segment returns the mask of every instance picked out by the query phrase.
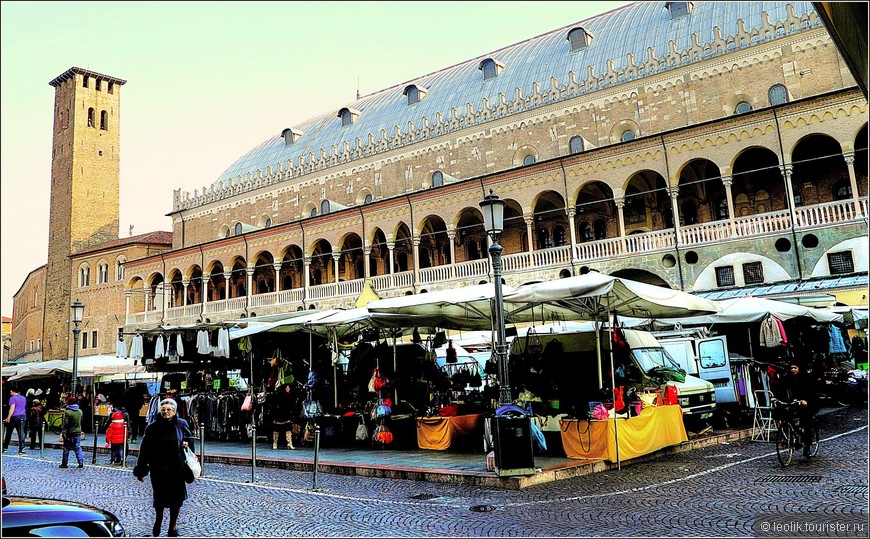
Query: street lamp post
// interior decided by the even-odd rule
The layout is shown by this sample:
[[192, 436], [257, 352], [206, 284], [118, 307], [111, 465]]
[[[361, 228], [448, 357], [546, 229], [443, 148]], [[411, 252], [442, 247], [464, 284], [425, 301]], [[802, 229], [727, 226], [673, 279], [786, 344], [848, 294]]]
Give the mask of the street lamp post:
[[78, 358], [79, 336], [81, 330], [79, 326], [83, 318], [84, 305], [77, 299], [71, 306], [72, 310], [72, 320], [74, 324], [73, 332], [74, 338], [73, 363], [72, 368], [71, 395], [75, 398], [76, 394]]
[[495, 292], [494, 320], [497, 334], [496, 348], [497, 362], [497, 373], [499, 385], [499, 404], [503, 405], [512, 403], [508, 372], [508, 358], [505, 331], [505, 325], [504, 308], [502, 292], [502, 266], [501, 257], [504, 249], [499, 243], [500, 236], [503, 231], [503, 222], [505, 202], [490, 190], [490, 194], [486, 196], [484, 200], [479, 203], [483, 216], [485, 230], [491, 240], [489, 251], [492, 261]]

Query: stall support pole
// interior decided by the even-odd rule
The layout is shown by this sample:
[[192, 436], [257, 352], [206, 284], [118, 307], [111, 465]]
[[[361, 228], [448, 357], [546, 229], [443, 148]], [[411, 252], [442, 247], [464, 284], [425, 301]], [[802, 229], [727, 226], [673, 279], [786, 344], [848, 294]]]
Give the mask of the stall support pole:
[[312, 490], [317, 489], [317, 479], [318, 467], [319, 455], [320, 433], [320, 429], [319, 424], [315, 423], [314, 444], [313, 471], [313, 477]]
[[96, 416], [95, 412], [96, 406], [96, 382], [94, 382], [91, 387], [92, 387], [91, 403], [92, 417], [92, 424], [94, 440], [93, 441], [92, 465], [96, 465], [97, 455], [97, 451], [98, 435], [99, 431], [97, 423], [95, 418]]
[[121, 464], [122, 468], [126, 468], [126, 463], [129, 447], [127, 440], [129, 435], [128, 428], [127, 424], [125, 422], [124, 427], [124, 438], [122, 454], [122, 462]]
[[45, 427], [46, 423], [43, 418], [40, 423], [40, 458], [44, 460], [45, 431]]
[[254, 483], [256, 480], [255, 472], [256, 468], [256, 441], [257, 437], [256, 426], [256, 415], [253, 408], [257, 405], [253, 403], [255, 401], [254, 390], [254, 378], [253, 353], [248, 352], [250, 363], [250, 372], [249, 383], [252, 401], [251, 413], [252, 417], [251, 454], [251, 478], [250, 482]]
[[621, 463], [619, 453], [618, 428], [618, 421], [616, 411], [616, 393], [613, 348], [613, 333], [615, 330], [613, 313], [609, 311], [608, 315], [610, 339], [611, 343], [609, 349], [609, 354], [611, 375], [612, 397], [614, 417], [614, 434], [616, 450], [617, 471], [621, 470]]
[[200, 464], [202, 469], [201, 476], [204, 476], [205, 452], [205, 427], [204, 423], [199, 423], [200, 445]]

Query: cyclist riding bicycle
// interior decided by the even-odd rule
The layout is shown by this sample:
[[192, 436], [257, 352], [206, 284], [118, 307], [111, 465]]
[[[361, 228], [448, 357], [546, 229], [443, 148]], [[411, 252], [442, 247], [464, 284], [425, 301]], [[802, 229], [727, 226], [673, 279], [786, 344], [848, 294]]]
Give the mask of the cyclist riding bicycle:
[[791, 359], [789, 363], [789, 371], [784, 378], [780, 380], [774, 400], [778, 399], [785, 402], [790, 402], [796, 400], [800, 401], [800, 407], [797, 413], [800, 425], [803, 444], [803, 453], [805, 457], [809, 457], [811, 443], [813, 438], [812, 431], [815, 416], [818, 412], [818, 396], [815, 382], [806, 374], [801, 372], [800, 364], [795, 359]]

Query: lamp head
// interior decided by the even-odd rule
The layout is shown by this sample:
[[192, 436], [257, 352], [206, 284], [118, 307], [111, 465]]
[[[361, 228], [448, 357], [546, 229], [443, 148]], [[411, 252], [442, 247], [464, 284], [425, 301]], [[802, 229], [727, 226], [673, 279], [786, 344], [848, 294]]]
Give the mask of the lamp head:
[[71, 306], [72, 310], [72, 321], [76, 324], [82, 323], [83, 318], [83, 313], [85, 305], [81, 303], [77, 298]]
[[496, 237], [503, 232], [504, 210], [506, 203], [502, 200], [490, 190], [490, 194], [485, 197], [479, 204], [483, 215], [485, 232], [492, 237]]

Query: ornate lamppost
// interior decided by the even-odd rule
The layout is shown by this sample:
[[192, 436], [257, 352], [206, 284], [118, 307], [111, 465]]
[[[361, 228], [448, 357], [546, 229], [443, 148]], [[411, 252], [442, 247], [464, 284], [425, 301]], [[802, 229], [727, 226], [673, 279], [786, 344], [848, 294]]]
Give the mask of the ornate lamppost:
[[496, 348], [497, 362], [497, 373], [499, 385], [499, 404], [503, 405], [512, 403], [508, 372], [508, 355], [505, 332], [505, 322], [502, 289], [502, 266], [501, 257], [504, 249], [498, 242], [503, 231], [504, 213], [505, 202], [490, 190], [490, 194], [485, 197], [479, 204], [483, 215], [485, 230], [491, 240], [491, 244], [488, 250], [491, 255], [495, 288], [494, 320], [497, 334]]
[[79, 326], [83, 319], [83, 313], [85, 306], [77, 299], [71, 306], [72, 312], [72, 320], [74, 324], [73, 332], [74, 338], [73, 363], [72, 368], [71, 394], [74, 398], [76, 395], [77, 375], [78, 359], [79, 337], [81, 330]]

